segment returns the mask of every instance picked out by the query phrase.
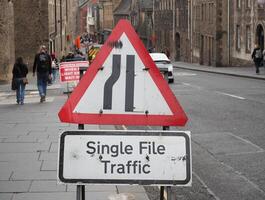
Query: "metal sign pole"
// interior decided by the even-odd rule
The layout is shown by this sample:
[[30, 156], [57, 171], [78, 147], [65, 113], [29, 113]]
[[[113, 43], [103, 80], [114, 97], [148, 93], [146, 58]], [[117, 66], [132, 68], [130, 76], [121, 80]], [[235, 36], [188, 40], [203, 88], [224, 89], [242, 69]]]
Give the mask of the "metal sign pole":
[[[164, 200], [164, 196], [166, 200], [176, 200], [176, 196], [173, 191], [171, 186], [167, 186], [165, 191], [165, 187], [163, 186], [161, 186], [160, 189], [160, 200]], [[171, 128], [168, 126], [163, 126], [163, 130], [168, 130]]]
[[[76, 196], [76, 200], [85, 200], [85, 185], [77, 185]], [[78, 130], [84, 130], [84, 124], [78, 124]]]
[[[85, 185], [77, 185], [76, 196], [76, 200], [85, 200]], [[78, 124], [78, 130], [84, 130], [84, 124]], [[83, 71], [81, 71], [80, 74], [80, 81], [83, 75]]]

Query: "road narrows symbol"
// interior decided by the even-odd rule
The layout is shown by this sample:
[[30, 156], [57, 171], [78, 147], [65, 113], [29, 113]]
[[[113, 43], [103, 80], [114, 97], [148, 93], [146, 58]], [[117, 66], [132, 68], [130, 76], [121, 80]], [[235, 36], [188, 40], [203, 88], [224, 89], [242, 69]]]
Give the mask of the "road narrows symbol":
[[134, 106], [134, 87], [135, 69], [135, 56], [133, 55], [127, 55], [126, 66], [126, 79], [125, 96], [125, 112], [133, 112]]
[[114, 53], [113, 58], [112, 69], [112, 73], [110, 77], [109, 77], [104, 86], [104, 92], [103, 109], [110, 110], [112, 109], [112, 90], [114, 85], [119, 78], [120, 77], [121, 65], [121, 55], [115, 55]]

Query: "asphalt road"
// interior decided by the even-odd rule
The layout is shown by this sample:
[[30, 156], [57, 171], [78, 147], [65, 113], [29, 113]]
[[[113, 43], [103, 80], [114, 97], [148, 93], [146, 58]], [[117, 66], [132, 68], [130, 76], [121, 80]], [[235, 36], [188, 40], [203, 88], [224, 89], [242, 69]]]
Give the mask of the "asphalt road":
[[[193, 183], [192, 187], [179, 187], [175, 189], [176, 194], [178, 199], [184, 200], [189, 199], [203, 200], [210, 199], [233, 200], [265, 200], [265, 92], [265, 82], [261, 80], [257, 80], [230, 76], [174, 69], [175, 83], [170, 85], [174, 93], [188, 116], [189, 120], [185, 127], [171, 127], [170, 130], [188, 130], [192, 132], [192, 151], [193, 173]], [[158, 199], [158, 192], [157, 188], [149, 187], [145, 189], [148, 191], [150, 199]], [[158, 127], [149, 127], [152, 129]]]

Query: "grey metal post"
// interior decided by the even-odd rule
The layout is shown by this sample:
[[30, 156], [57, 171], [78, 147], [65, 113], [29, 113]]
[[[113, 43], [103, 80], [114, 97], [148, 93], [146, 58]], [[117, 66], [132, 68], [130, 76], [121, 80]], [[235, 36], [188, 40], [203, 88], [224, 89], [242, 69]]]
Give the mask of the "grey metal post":
[[[85, 200], [85, 185], [77, 185], [76, 196], [76, 200]], [[78, 124], [78, 130], [84, 130], [84, 124]], [[83, 71], [81, 71], [80, 75], [80, 79], [81, 79], [83, 75]]]
[[[163, 186], [161, 186], [160, 189], [160, 200], [164, 200], [165, 187]], [[163, 130], [169, 130], [170, 127], [168, 126], [163, 126]], [[166, 192], [167, 195], [166, 200], [170, 200], [172, 199], [168, 199], [168, 190]], [[168, 187], [166, 188], [168, 189]]]
[[173, 191], [171, 186], [167, 186], [166, 189], [166, 200], [176, 200], [176, 196], [174, 192], [175, 191]]
[[[85, 185], [77, 185], [76, 196], [76, 200], [85, 200]], [[78, 129], [80, 130], [84, 130], [84, 124], [78, 124]]]

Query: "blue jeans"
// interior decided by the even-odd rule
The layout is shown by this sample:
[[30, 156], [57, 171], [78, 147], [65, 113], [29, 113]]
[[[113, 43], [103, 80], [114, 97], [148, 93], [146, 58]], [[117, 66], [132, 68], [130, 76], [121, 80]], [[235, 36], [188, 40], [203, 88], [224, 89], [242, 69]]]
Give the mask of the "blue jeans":
[[23, 82], [23, 78], [17, 78], [16, 81], [17, 86], [16, 93], [17, 103], [24, 103], [25, 88], [25, 84]]
[[56, 81], [57, 77], [57, 69], [54, 69], [53, 67], [52, 72], [52, 82], [54, 83]]
[[42, 98], [42, 96], [46, 96], [47, 85], [49, 73], [48, 72], [46, 73], [37, 73], [37, 83], [39, 94]]

